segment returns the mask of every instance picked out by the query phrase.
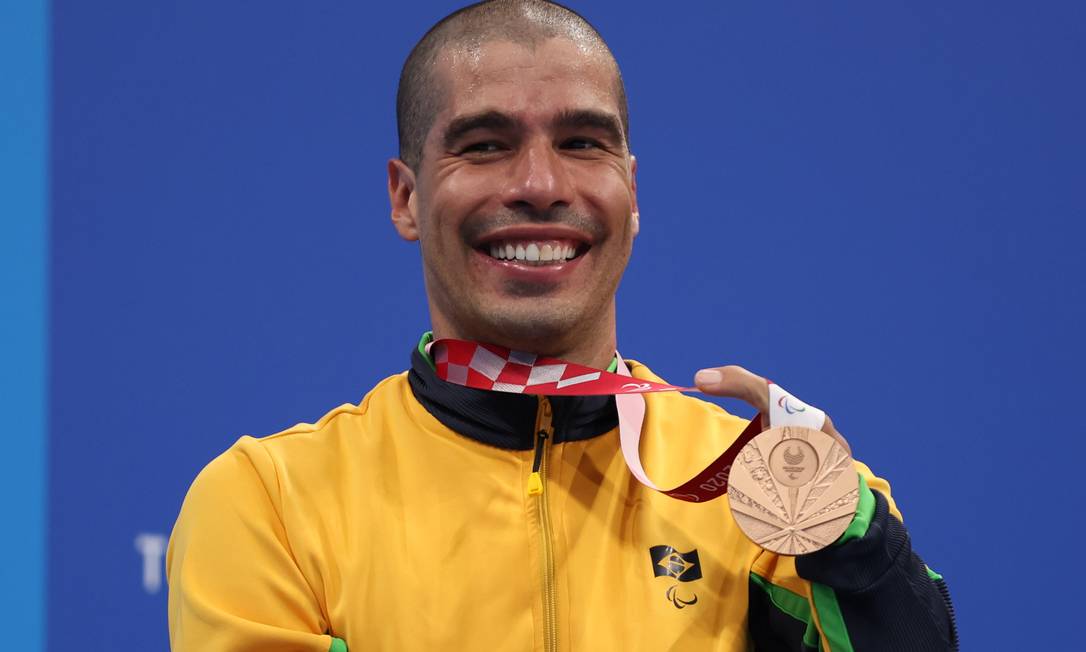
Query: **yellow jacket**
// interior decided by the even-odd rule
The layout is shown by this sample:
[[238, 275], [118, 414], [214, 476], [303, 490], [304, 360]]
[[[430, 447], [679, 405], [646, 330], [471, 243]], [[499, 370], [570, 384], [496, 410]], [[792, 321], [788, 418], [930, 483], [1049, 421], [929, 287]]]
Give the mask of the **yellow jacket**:
[[[449, 429], [450, 414], [471, 411], [458, 400], [491, 400], [487, 392], [447, 386], [428, 376], [416, 351], [414, 370], [382, 380], [358, 405], [342, 405], [312, 425], [301, 425], [262, 439], [243, 437], [199, 474], [186, 497], [167, 551], [170, 639], [175, 652], [430, 650], [748, 650], [755, 644], [748, 626], [749, 597], [755, 594], [804, 628], [806, 644], [844, 650], [833, 641], [841, 616], [797, 574], [795, 560], [765, 552], [744, 537], [731, 518], [726, 499], [697, 505], [671, 499], [639, 484], [625, 468], [615, 428], [595, 436], [564, 437], [556, 428], [551, 399], [515, 398], [535, 402], [534, 430], [521, 445], [499, 447]], [[663, 487], [678, 484], [713, 460], [745, 427], [746, 421], [706, 402], [676, 393], [648, 394], [642, 453], [647, 472]], [[542, 493], [528, 485], [535, 458], [534, 442], [539, 444]], [[868, 485], [889, 499], [889, 485], [857, 464]], [[645, 366], [630, 362], [635, 378], [658, 380]], [[570, 432], [584, 425], [582, 415], [569, 413]], [[454, 398], [429, 396], [421, 403], [419, 392], [450, 392]]]

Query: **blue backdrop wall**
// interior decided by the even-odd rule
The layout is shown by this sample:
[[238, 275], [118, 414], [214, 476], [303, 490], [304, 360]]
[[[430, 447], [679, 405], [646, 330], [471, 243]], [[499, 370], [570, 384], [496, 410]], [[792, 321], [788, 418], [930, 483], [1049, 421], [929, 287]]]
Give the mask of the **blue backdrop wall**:
[[[631, 101], [633, 150], [638, 156], [642, 231], [620, 293], [620, 347], [680, 383], [702, 366], [737, 362], [829, 410], [861, 459], [891, 481], [918, 550], [951, 584], [966, 649], [1060, 649], [1079, 632], [1077, 535], [1081, 528], [1080, 440], [1084, 236], [1086, 12], [1078, 2], [832, 3], [574, 2], [602, 30], [623, 66]], [[48, 482], [48, 502], [18, 501], [27, 531], [45, 536], [35, 518], [47, 517], [46, 574], [31, 570], [11, 592], [32, 615], [4, 628], [28, 632], [25, 649], [69, 650], [168, 649], [161, 552], [188, 485], [200, 468], [242, 434], [267, 434], [358, 399], [379, 379], [404, 368], [416, 336], [428, 327], [417, 249], [396, 239], [389, 222], [383, 165], [395, 152], [394, 95], [399, 66], [416, 38], [457, 3], [54, 1], [51, 7], [51, 101], [24, 116], [28, 125], [52, 113], [48, 136], [5, 120], [5, 132], [49, 159], [49, 269], [4, 297], [6, 312], [37, 315], [2, 339], [9, 361], [45, 332], [39, 318], [49, 312], [48, 464], [33, 465], [45, 426], [30, 420], [22, 453], [4, 464], [25, 467], [12, 493]], [[43, 207], [31, 202], [3, 208], [5, 225], [43, 224]], [[10, 554], [42, 554], [32, 535]], [[45, 354], [18, 359], [41, 375]], [[0, 155], [18, 169], [22, 150], [7, 147]], [[33, 412], [10, 393], [11, 415]], [[47, 259], [30, 248], [27, 270]]]

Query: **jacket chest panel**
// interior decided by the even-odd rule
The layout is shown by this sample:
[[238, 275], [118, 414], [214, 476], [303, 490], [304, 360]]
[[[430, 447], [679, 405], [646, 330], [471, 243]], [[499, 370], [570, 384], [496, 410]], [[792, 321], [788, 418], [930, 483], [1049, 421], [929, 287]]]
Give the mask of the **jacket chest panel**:
[[559, 542], [558, 567], [573, 650], [613, 643], [619, 649], [745, 650], [749, 568], [758, 552], [734, 525], [724, 500], [700, 505], [676, 501], [641, 485], [630, 474], [617, 450], [603, 442], [565, 444], [554, 466], [560, 490], [553, 496]]
[[747, 576], [752, 559], [722, 500], [701, 506], [682, 503], [642, 487], [630, 474], [610, 436], [547, 446], [545, 472], [556, 616], [550, 621], [544, 616], [543, 552], [538, 498], [526, 492], [535, 451], [500, 451], [454, 440], [430, 443], [425, 456], [415, 456], [411, 465], [395, 460], [421, 449], [422, 441], [400, 435], [396, 444], [368, 451], [374, 463], [352, 491], [349, 536], [343, 550], [332, 556], [346, 561], [324, 572], [338, 574], [338, 591], [328, 599], [333, 628], [367, 649], [544, 649], [541, 642], [549, 622], [553, 622], [558, 649], [651, 649], [744, 650], [746, 643]]
[[524, 649], [524, 642], [533, 640], [534, 576], [529, 575], [530, 525], [524, 512], [523, 485], [531, 453], [501, 451], [451, 440], [434, 442], [423, 439], [424, 434], [404, 430], [386, 435], [381, 443], [366, 450], [366, 471], [353, 473], [342, 519], [347, 526], [342, 546], [332, 557], [344, 563], [324, 571], [336, 575], [339, 592], [328, 596], [333, 628], [346, 633], [350, 649], [424, 650], [447, 649]]

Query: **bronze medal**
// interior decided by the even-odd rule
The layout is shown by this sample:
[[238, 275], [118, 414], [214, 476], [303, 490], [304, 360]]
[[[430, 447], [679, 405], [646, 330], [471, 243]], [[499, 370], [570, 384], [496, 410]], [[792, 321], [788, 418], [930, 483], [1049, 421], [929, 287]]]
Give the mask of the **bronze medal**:
[[802, 427], [788, 426], [769, 429], [756, 436], [741, 449], [731, 469], [728, 494], [732, 515], [745, 535], [762, 548], [783, 555], [797, 555], [811, 553], [834, 543], [847, 528], [854, 517], [859, 496], [858, 476], [849, 452], [836, 438], [822, 431]]

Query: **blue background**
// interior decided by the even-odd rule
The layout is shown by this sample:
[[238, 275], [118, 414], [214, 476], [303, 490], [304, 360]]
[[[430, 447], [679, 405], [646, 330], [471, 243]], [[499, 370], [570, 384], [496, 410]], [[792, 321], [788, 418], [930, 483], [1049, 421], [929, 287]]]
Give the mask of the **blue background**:
[[[699, 367], [737, 362], [830, 411], [859, 458], [890, 480], [918, 551], [951, 585], [965, 649], [1060, 649], [1080, 636], [1081, 439], [1080, 435], [1086, 167], [1085, 8], [1079, 2], [706, 3], [574, 2], [603, 32], [623, 68], [631, 103], [632, 147], [640, 162], [641, 233], [620, 292], [619, 347], [673, 381], [686, 382]], [[268, 434], [360, 398], [378, 379], [406, 368], [409, 350], [428, 323], [416, 247], [398, 240], [388, 222], [384, 164], [395, 152], [394, 95], [400, 64], [417, 38], [457, 3], [56, 1], [5, 9], [3, 69], [20, 83], [4, 85], [3, 203], [5, 410], [16, 421], [5, 466], [4, 505], [27, 536], [5, 537], [5, 613], [20, 649], [70, 650], [167, 649], [165, 590], [147, 591], [134, 539], [141, 533], [168, 534], [188, 485], [202, 466], [243, 434]]]

